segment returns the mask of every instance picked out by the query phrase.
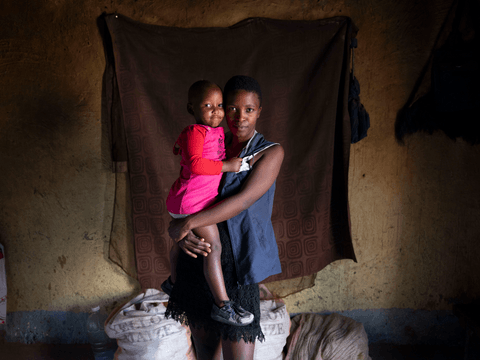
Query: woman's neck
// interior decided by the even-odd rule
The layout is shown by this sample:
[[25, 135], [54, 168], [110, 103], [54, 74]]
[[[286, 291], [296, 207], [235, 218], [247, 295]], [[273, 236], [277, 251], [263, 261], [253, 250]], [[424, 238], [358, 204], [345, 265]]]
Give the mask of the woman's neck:
[[231, 141], [227, 144], [227, 155], [229, 158], [234, 157], [238, 157], [243, 149], [251, 138], [242, 141], [237, 137], [232, 135], [231, 137]]

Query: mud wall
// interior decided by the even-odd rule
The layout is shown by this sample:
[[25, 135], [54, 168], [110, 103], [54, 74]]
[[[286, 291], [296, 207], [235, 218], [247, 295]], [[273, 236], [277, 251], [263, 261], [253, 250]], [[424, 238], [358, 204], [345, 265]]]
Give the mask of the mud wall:
[[[3, 0], [0, 7], [0, 241], [6, 248], [9, 317], [12, 328], [11, 339], [41, 342], [43, 338], [17, 322], [18, 316], [36, 312], [85, 313], [92, 305], [101, 304], [109, 308], [140, 291], [138, 284], [107, 258], [114, 207], [115, 184], [124, 181], [124, 174], [112, 174], [108, 141], [101, 118], [100, 103], [104, 57], [102, 44], [95, 20], [103, 12], [118, 12], [139, 21], [160, 25], [186, 27], [228, 26], [248, 17], [312, 20], [340, 15], [350, 16], [359, 28], [356, 56], [356, 75], [361, 85], [361, 99], [371, 117], [371, 128], [366, 139], [352, 146], [349, 184], [352, 230], [358, 262], [346, 261], [335, 262], [317, 274], [316, 286], [285, 298], [290, 313], [306, 311], [384, 311], [397, 308], [412, 311], [450, 311], [453, 302], [468, 300], [480, 294], [479, 238], [480, 198], [480, 147], [471, 146], [460, 140], [452, 141], [442, 133], [412, 135], [402, 147], [394, 139], [395, 114], [405, 102], [429, 54], [452, 0], [387, 2], [378, 0], [309, 1], [305, 0], [254, 1], [126, 0], [68, 2], [63, 0]], [[72, 337], [61, 341], [82, 341]]]

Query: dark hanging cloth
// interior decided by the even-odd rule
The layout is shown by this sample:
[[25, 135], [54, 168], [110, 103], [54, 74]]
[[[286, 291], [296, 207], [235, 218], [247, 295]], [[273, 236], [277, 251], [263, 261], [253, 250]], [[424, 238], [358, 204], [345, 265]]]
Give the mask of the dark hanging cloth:
[[460, 137], [471, 144], [480, 144], [480, 133], [477, 129], [477, 122], [479, 110], [480, 86], [480, 63], [478, 52], [480, 45], [478, 14], [480, 10], [480, 3], [475, 0], [460, 0], [454, 1], [437, 37], [432, 53], [419, 78], [406, 104], [398, 113], [395, 128], [397, 140], [402, 143], [405, 136], [420, 131], [431, 133], [441, 129], [451, 140]]
[[360, 86], [358, 80], [351, 74], [351, 79], [350, 83], [349, 96], [348, 107], [350, 116], [351, 128], [351, 144], [355, 143], [361, 140], [367, 136], [367, 132], [370, 126], [370, 121], [369, 114], [361, 103], [359, 98], [360, 90]]
[[256, 129], [270, 141], [281, 143], [285, 150], [285, 159], [278, 177], [272, 219], [280, 256], [282, 273], [269, 278], [265, 281], [290, 279], [315, 273], [337, 259], [355, 259], [350, 230], [348, 202], [348, 171], [351, 134], [348, 107], [350, 40], [356, 35], [356, 29], [350, 18], [344, 17], [313, 21], [284, 21], [253, 17], [227, 28], [176, 28], [143, 24], [113, 13], [99, 18], [107, 24], [103, 36], [107, 63], [104, 80], [104, 104], [108, 105], [106, 115], [111, 122], [113, 160], [118, 165], [127, 161], [130, 180], [133, 226], [138, 277], [142, 288], [157, 288], [169, 274], [169, 251], [171, 244], [167, 230], [170, 219], [165, 206], [165, 200], [171, 185], [178, 176], [179, 160], [171, 153], [171, 147], [183, 128], [193, 121], [186, 110], [187, 94], [190, 85], [200, 79], [208, 79], [222, 86], [231, 76], [241, 74], [256, 77], [263, 89], [263, 110]]
[[361, 140], [367, 136], [367, 132], [370, 126], [370, 118], [368, 113], [360, 101], [360, 85], [354, 74], [354, 50], [357, 46], [357, 39], [352, 39], [351, 49], [352, 47], [352, 70], [350, 76], [348, 103], [348, 107], [351, 126], [351, 144], [355, 143]]

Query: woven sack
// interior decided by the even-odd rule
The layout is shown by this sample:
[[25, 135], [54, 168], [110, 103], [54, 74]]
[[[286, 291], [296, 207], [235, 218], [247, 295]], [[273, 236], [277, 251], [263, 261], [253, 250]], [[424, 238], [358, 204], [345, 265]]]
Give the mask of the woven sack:
[[115, 357], [116, 360], [195, 360], [195, 354], [191, 340], [191, 334], [189, 328], [171, 319], [165, 319], [166, 308], [163, 303], [168, 301], [168, 295], [155, 289], [147, 289], [145, 293], [139, 295], [118, 309], [114, 310], [105, 323], [105, 331], [110, 338], [117, 339], [118, 347]]
[[370, 360], [368, 349], [368, 339], [366, 333], [362, 324], [344, 316], [335, 313], [328, 315], [306, 313], [298, 315], [293, 318], [289, 337], [287, 341], [288, 352], [286, 356], [285, 360]]
[[281, 360], [284, 358], [283, 351], [289, 333], [290, 323], [290, 318], [285, 305], [281, 300], [262, 300], [260, 303], [260, 310], [261, 314], [260, 321], [260, 325], [264, 334], [265, 338], [264, 342], [257, 341], [255, 345], [254, 356], [254, 360]]

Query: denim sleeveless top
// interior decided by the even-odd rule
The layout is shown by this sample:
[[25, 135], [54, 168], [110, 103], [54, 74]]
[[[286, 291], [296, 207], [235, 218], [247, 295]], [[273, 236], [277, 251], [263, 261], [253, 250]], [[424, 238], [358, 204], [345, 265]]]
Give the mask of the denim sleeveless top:
[[[265, 194], [247, 209], [236, 216], [226, 221], [229, 230], [239, 285], [247, 285], [257, 283], [272, 275], [282, 273], [276, 241], [271, 220], [275, 188], [275, 181]], [[266, 141], [261, 133], [255, 132], [254, 136], [250, 139], [247, 145], [242, 151], [239, 157], [244, 158], [240, 171], [236, 173], [228, 172], [224, 178], [224, 184], [220, 193], [222, 199], [238, 193], [252, 170], [248, 161], [257, 153], [277, 144], [272, 142]]]

